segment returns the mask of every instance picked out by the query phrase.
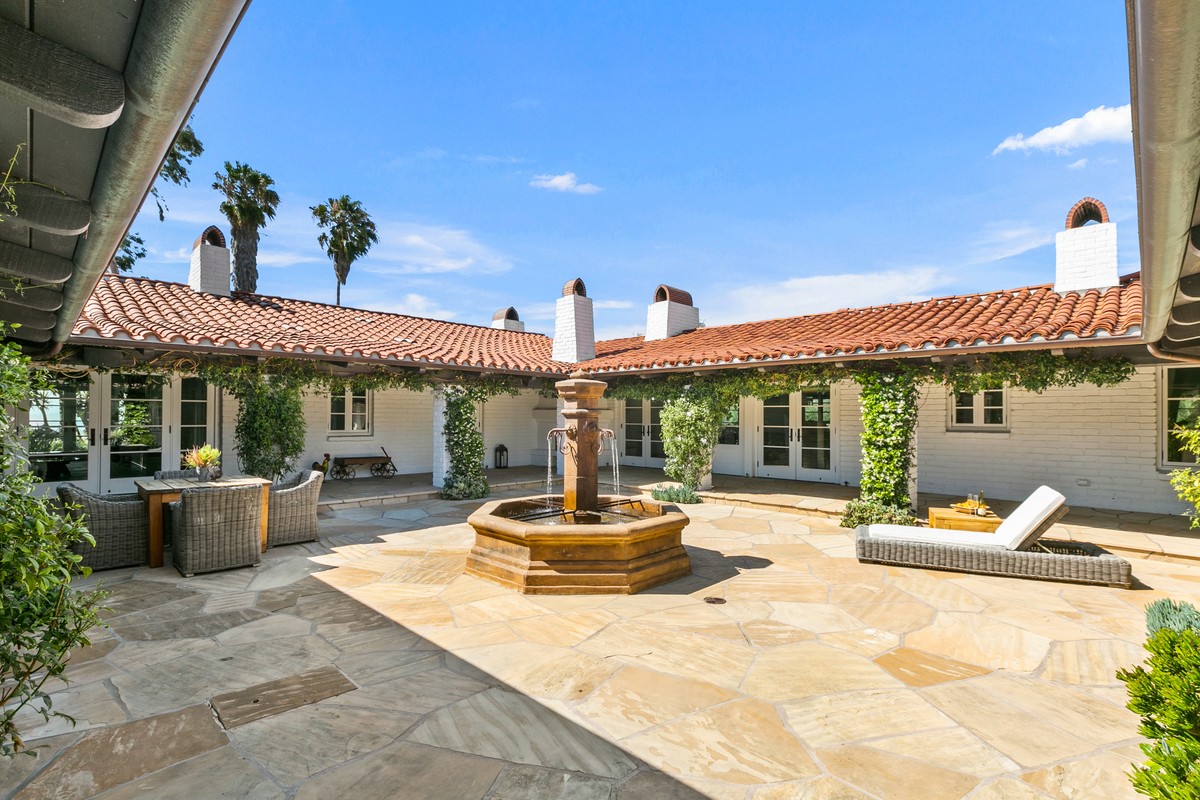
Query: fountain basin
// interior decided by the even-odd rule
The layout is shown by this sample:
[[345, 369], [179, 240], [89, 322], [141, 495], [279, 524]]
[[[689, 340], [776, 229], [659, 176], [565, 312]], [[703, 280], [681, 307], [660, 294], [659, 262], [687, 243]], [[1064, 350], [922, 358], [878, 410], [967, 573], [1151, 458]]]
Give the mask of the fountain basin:
[[[546, 513], [546, 498], [489, 501], [468, 518], [476, 533], [476, 540], [467, 561], [466, 572], [527, 594], [631, 594], [691, 574], [690, 560], [681, 543], [682, 530], [691, 520], [675, 506], [648, 499], [600, 497], [598, 505], [601, 517], [621, 519], [615, 522], [595, 522], [596, 515], [564, 510]], [[550, 500], [561, 508], [562, 497]]]

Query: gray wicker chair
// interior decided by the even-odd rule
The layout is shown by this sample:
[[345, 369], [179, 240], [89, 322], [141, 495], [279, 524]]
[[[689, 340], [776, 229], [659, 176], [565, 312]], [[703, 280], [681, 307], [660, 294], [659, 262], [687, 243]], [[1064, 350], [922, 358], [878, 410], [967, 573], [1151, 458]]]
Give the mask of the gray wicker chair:
[[302, 471], [292, 480], [271, 488], [269, 495], [269, 509], [267, 527], [267, 542], [269, 547], [317, 540], [319, 536], [317, 510], [318, 498], [324, 477], [320, 471]]
[[58, 496], [70, 514], [82, 518], [95, 541], [94, 547], [82, 541], [72, 544], [72, 550], [83, 557], [82, 564], [94, 570], [99, 570], [148, 564], [149, 544], [149, 517], [146, 503], [136, 494], [97, 495], [68, 483], [57, 486]]
[[252, 485], [240, 487], [187, 489], [182, 492], [180, 500], [170, 504], [171, 535], [174, 566], [186, 577], [199, 573], [256, 565], [260, 562], [261, 536], [262, 491], [260, 487]]

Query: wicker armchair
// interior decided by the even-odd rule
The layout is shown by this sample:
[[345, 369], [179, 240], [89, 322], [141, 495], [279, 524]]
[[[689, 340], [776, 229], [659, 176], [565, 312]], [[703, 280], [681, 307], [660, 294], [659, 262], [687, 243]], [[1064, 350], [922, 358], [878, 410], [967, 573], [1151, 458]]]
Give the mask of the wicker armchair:
[[171, 535], [174, 566], [186, 577], [199, 573], [259, 564], [260, 560], [261, 540], [262, 489], [258, 486], [186, 489], [182, 492], [180, 500], [170, 504]]
[[293, 480], [270, 488], [267, 541], [269, 547], [315, 540], [319, 538], [317, 511], [318, 498], [324, 475], [318, 471], [302, 471]]
[[70, 514], [81, 517], [95, 540], [94, 547], [82, 541], [72, 544], [72, 550], [83, 557], [82, 564], [94, 570], [142, 565], [148, 563], [149, 545], [149, 517], [146, 503], [136, 494], [97, 495], [68, 483], [57, 486], [58, 496]]

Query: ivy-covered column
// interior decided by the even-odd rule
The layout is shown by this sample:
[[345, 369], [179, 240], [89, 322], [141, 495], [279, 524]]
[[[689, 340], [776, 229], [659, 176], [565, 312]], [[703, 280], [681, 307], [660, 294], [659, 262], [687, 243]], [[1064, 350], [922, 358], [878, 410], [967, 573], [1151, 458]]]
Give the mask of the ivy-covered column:
[[854, 375], [854, 379], [861, 389], [860, 399], [863, 427], [861, 438], [862, 454], [862, 473], [860, 491], [862, 499], [897, 508], [910, 508], [912, 501], [909, 492], [909, 476], [913, 460], [913, 439], [918, 417], [918, 389], [912, 374], [900, 370], [893, 372], [861, 372]]

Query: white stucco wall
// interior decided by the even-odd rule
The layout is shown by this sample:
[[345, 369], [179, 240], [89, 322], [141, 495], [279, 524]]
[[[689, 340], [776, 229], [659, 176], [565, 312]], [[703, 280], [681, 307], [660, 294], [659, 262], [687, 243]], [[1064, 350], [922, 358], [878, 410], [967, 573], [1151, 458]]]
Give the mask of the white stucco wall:
[[[527, 466], [533, 463], [531, 449], [537, 438], [537, 424], [533, 411], [539, 399], [535, 391], [522, 391], [518, 396], [503, 395], [490, 398], [482, 407], [480, 417], [485, 447], [485, 467], [490, 468], [495, 466], [494, 452], [497, 445], [503, 444], [508, 448], [508, 467]], [[544, 465], [544, 454], [541, 461]]]

